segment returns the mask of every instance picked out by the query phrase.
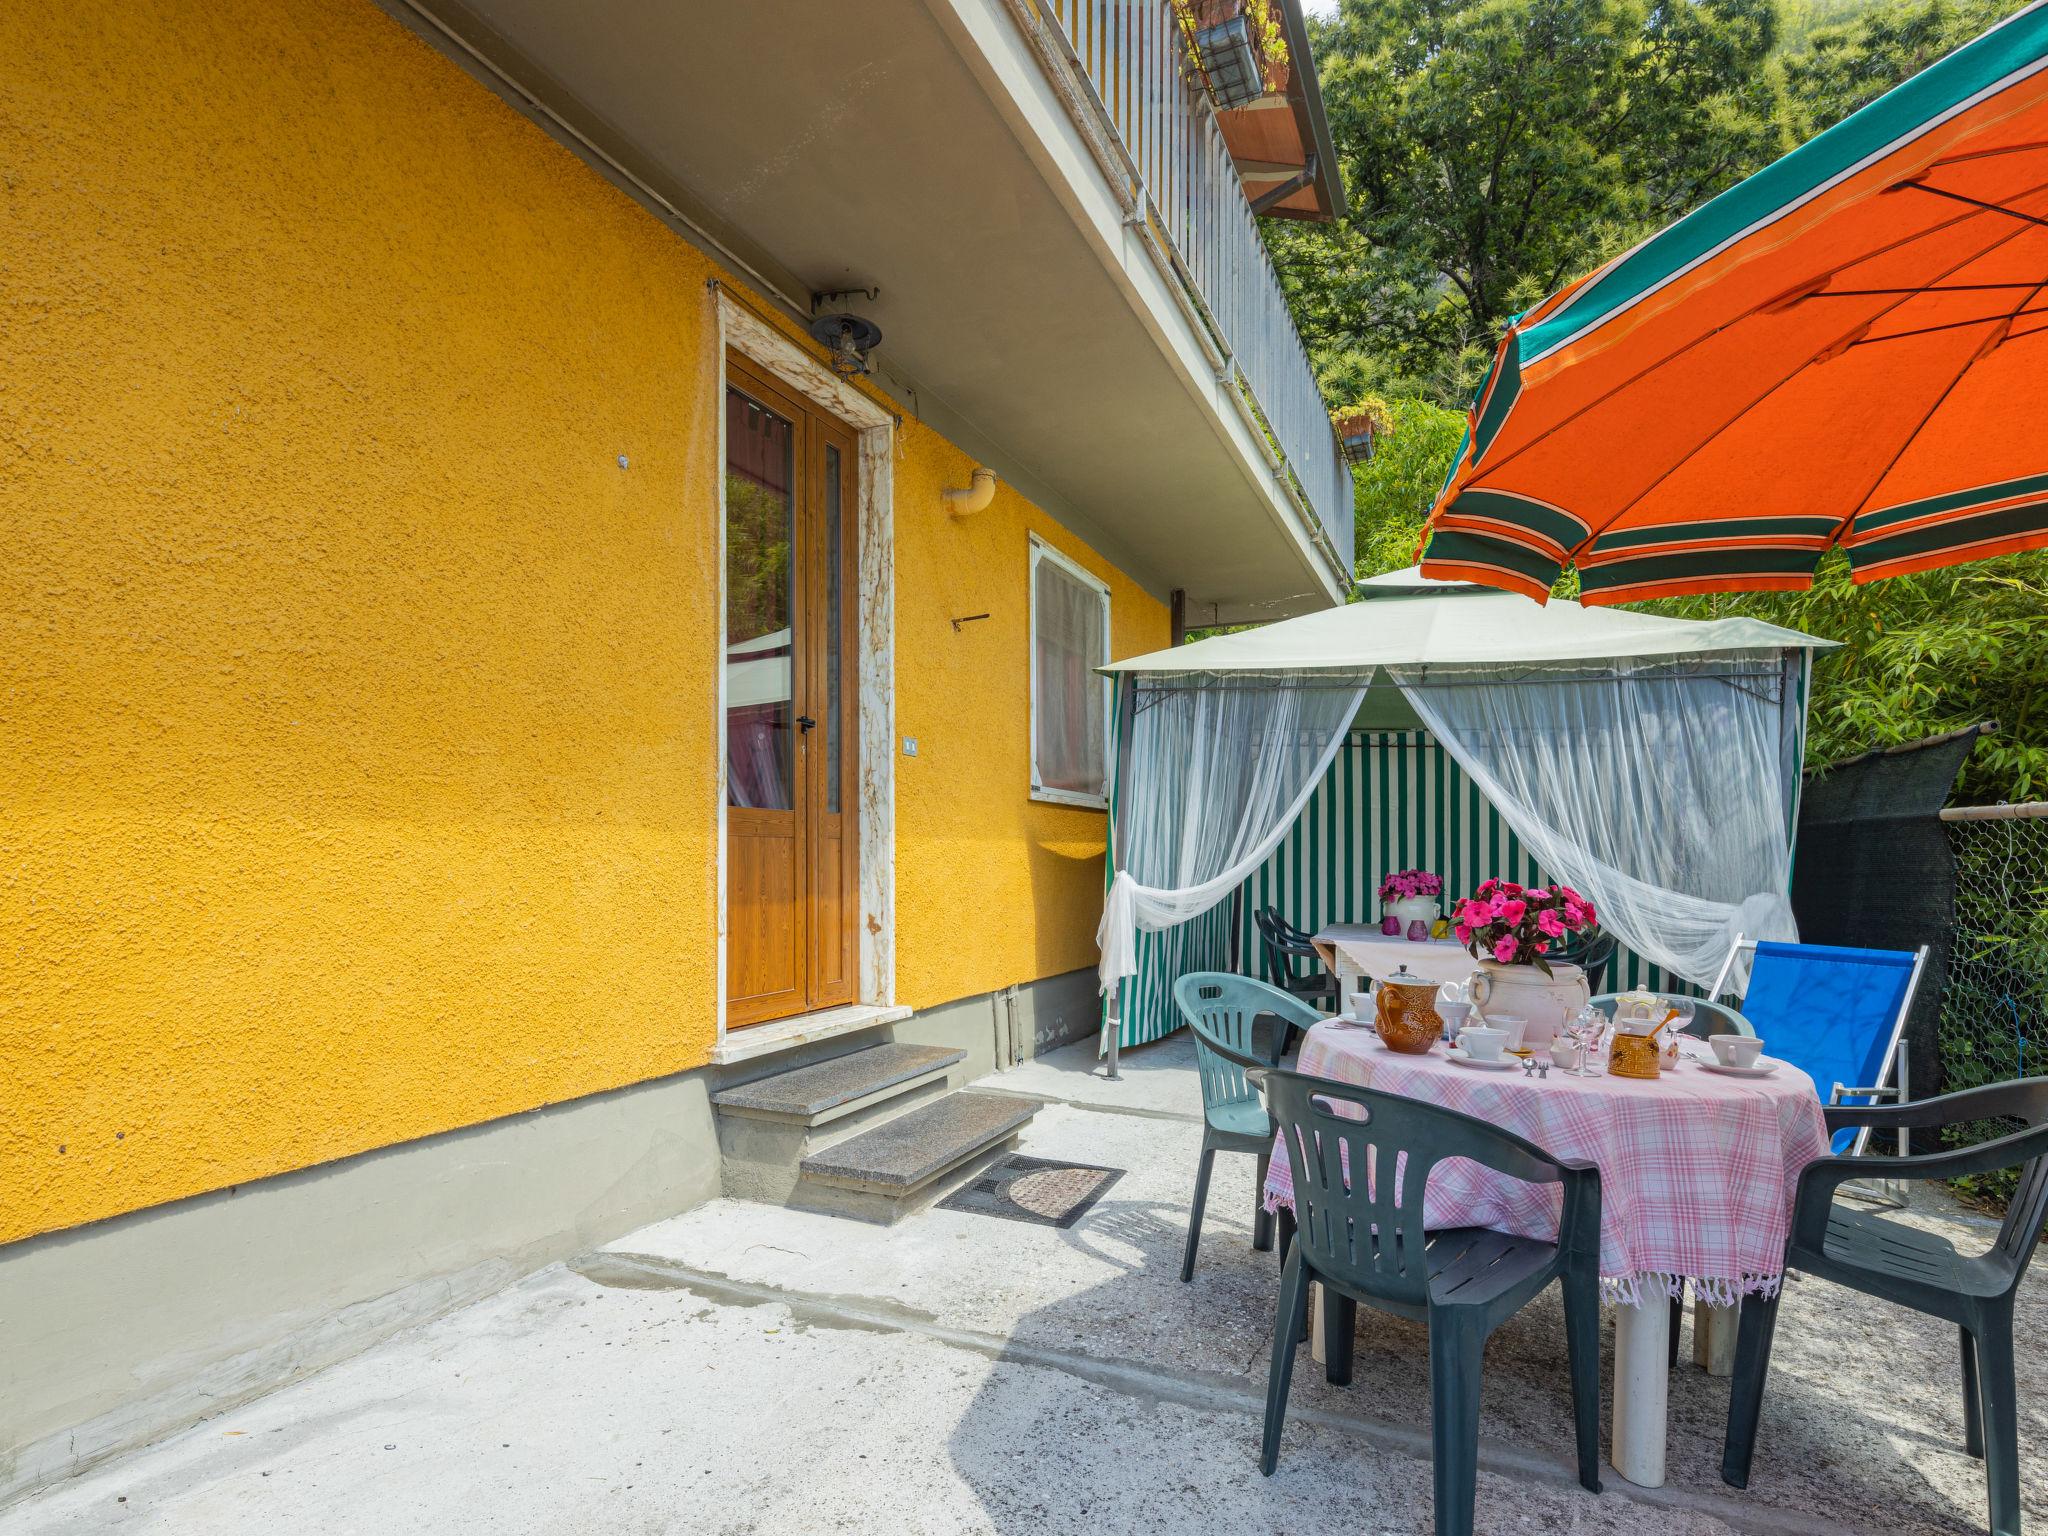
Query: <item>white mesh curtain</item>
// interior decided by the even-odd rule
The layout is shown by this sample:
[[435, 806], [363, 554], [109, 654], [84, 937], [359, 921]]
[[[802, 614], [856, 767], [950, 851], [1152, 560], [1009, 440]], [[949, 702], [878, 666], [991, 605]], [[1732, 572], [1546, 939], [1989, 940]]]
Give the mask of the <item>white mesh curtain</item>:
[[1159, 931], [1193, 919], [1227, 896], [1258, 867], [1293, 823], [1339, 749], [1364, 697], [1369, 676], [1310, 674], [1212, 674], [1147, 676], [1124, 685], [1137, 690], [1127, 718], [1128, 767], [1117, 783], [1114, 832], [1117, 865], [1098, 932], [1101, 986], [1114, 999], [1121, 979], [1136, 973], [1138, 930]]
[[1097, 670], [1108, 658], [1107, 613], [1102, 591], [1077, 578], [1051, 558], [1035, 561], [1033, 608], [1035, 695], [1032, 702], [1033, 772], [1041, 788], [1098, 797], [1106, 793], [1106, 755], [1107, 681]]
[[1781, 752], [1783, 674], [1775, 657], [1629, 669], [1627, 664], [1574, 674], [1388, 668], [1415, 710], [1551, 876], [1591, 897], [1607, 930], [1648, 961], [1704, 986], [1711, 983], [1736, 938], [1797, 939], [1788, 894], [1792, 851]]

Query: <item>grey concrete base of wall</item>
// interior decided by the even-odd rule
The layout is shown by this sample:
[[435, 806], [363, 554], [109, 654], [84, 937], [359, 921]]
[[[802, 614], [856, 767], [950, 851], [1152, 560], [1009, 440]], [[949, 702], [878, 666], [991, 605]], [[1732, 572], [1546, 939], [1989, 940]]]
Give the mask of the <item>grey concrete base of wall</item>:
[[[844, 1048], [830, 1042], [800, 1052], [666, 1078], [0, 1248], [0, 1504], [237, 1405], [362, 1350], [396, 1331], [487, 1295], [540, 1266], [580, 1253], [720, 1195], [720, 1149], [709, 1095], [720, 1088]], [[873, 1035], [967, 1049], [962, 1082], [1030, 1057], [1095, 1029], [1094, 976], [1082, 971], [935, 1008]]]
[[916, 1043], [961, 1046], [969, 1052], [957, 1075], [967, 1082], [1030, 1059], [1098, 1031], [1100, 1001], [1095, 973], [1088, 969], [1059, 975], [925, 1010], [893, 1026], [892, 1038]]
[[695, 1072], [626, 1088], [0, 1248], [0, 1502], [226, 1409], [360, 1350], [397, 1330], [486, 1295], [526, 1273], [716, 1196], [719, 1160], [705, 1077]]

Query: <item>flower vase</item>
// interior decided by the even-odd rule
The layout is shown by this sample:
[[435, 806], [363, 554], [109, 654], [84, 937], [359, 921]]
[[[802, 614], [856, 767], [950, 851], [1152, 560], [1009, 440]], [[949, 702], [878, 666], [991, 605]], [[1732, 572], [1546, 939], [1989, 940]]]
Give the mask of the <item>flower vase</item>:
[[1399, 898], [1385, 904], [1386, 915], [1398, 920], [1402, 932], [1419, 919], [1425, 924], [1425, 933], [1433, 926], [1440, 912], [1440, 906], [1437, 899], [1425, 896]]
[[1505, 964], [1483, 959], [1471, 981], [1471, 997], [1483, 1015], [1526, 1019], [1522, 1047], [1544, 1052], [1565, 1022], [1590, 1000], [1590, 989], [1583, 969], [1568, 962], [1551, 962], [1549, 976], [1533, 964]]

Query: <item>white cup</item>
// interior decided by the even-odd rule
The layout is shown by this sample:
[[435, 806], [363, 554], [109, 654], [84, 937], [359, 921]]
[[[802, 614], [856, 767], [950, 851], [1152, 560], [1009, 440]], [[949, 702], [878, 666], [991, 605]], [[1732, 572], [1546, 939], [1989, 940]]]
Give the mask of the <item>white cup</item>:
[[1504, 1033], [1507, 1037], [1505, 1049], [1511, 1052], [1521, 1051], [1528, 1021], [1520, 1017], [1488, 1014], [1485, 1021], [1488, 1025]]
[[1374, 1009], [1372, 994], [1368, 991], [1353, 991], [1345, 993], [1346, 1011], [1347, 1017], [1354, 1021], [1365, 1022], [1373, 1017]]
[[1439, 1000], [1435, 1006], [1445, 1025], [1445, 1037], [1454, 1040], [1464, 1027], [1472, 1011], [1472, 1005], [1464, 1002], [1452, 1002]]
[[1562, 1034], [1553, 1039], [1549, 1049], [1549, 1054], [1553, 1065], [1561, 1069], [1570, 1069], [1577, 1064], [1577, 1047]]
[[1727, 1033], [1715, 1035], [1709, 1038], [1710, 1047], [1721, 1064], [1745, 1068], [1754, 1066], [1761, 1055], [1764, 1043], [1759, 1037]]
[[1473, 1025], [1461, 1030], [1456, 1041], [1463, 1052], [1476, 1061], [1488, 1062], [1501, 1060], [1508, 1038], [1506, 1031], [1481, 1025]]

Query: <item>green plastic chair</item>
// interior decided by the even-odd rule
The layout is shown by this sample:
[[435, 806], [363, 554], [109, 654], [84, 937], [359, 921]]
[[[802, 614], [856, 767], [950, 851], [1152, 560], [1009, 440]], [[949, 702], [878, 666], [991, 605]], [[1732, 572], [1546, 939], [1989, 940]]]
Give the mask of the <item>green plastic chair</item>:
[[1600, 987], [1608, 965], [1618, 946], [1618, 941], [1612, 933], [1598, 928], [1570, 937], [1560, 943], [1554, 943], [1549, 958], [1552, 962], [1563, 962], [1578, 965], [1585, 974], [1589, 988], [1596, 990]]
[[[1731, 1033], [1754, 1037], [1755, 1030], [1744, 1016], [1731, 1006], [1698, 998], [1686, 997], [1695, 1011], [1685, 1033], [1697, 1038], [1706, 1039], [1715, 1035]], [[1620, 994], [1609, 993], [1592, 996], [1590, 1005], [1613, 1018]], [[1656, 997], [1667, 1000], [1676, 1000], [1680, 995], [1668, 993], [1651, 993]]]
[[[1412, 1099], [1277, 1070], [1262, 1075], [1267, 1102], [1285, 1143], [1294, 1179], [1296, 1232], [1285, 1265], [1276, 1317], [1260, 1468], [1269, 1476], [1275, 1469], [1296, 1349], [1307, 1312], [1309, 1282], [1324, 1286], [1327, 1375], [1334, 1384], [1349, 1383], [1357, 1303], [1428, 1323], [1436, 1529], [1440, 1536], [1472, 1536], [1474, 1523], [1483, 1350], [1489, 1334], [1557, 1279], [1562, 1284], [1581, 1485], [1599, 1492], [1599, 1255], [1601, 1200], [1597, 1168], [1563, 1161], [1525, 1140], [1472, 1117]], [[1482, 1228], [1423, 1230], [1424, 1192], [1435, 1165], [1459, 1157], [1519, 1180], [1563, 1185], [1559, 1241], [1545, 1242]]]
[[[1896, 1106], [1828, 1106], [1827, 1128], [1919, 1129], [1990, 1120], [2019, 1120], [2026, 1128], [1967, 1149], [1902, 1157], [1825, 1156], [1802, 1170], [1784, 1265], [1956, 1324], [1960, 1332], [1966, 1450], [1986, 1461], [1991, 1536], [2020, 1536], [2021, 1520], [2013, 1331], [2014, 1295], [2032, 1256], [2048, 1205], [2048, 1077], [2035, 1077]], [[1980, 1256], [1964, 1258], [1945, 1237], [1836, 1203], [1837, 1187], [1857, 1178], [1944, 1179], [2017, 1167], [2024, 1169], [1994, 1245]], [[1723, 1481], [1739, 1489], [1748, 1485], [1778, 1309], [1778, 1297], [1749, 1297], [1743, 1301], [1722, 1470]]]
[[[1220, 1151], [1251, 1153], [1257, 1158], [1253, 1248], [1261, 1253], [1273, 1247], [1273, 1221], [1264, 1208], [1264, 1188], [1274, 1133], [1272, 1123], [1245, 1072], [1276, 1067], [1294, 1028], [1307, 1029], [1323, 1017], [1310, 1004], [1264, 982], [1232, 973], [1196, 972], [1180, 978], [1173, 987], [1176, 1003], [1193, 1032], [1204, 1108], [1204, 1133], [1181, 1275], [1183, 1282], [1191, 1282], [1215, 1154]], [[1268, 1052], [1260, 1053], [1254, 1044], [1254, 1024], [1268, 1014], [1282, 1021]]]
[[[1328, 1000], [1334, 1005], [1337, 999], [1338, 988], [1308, 934], [1288, 923], [1274, 908], [1267, 907], [1254, 912], [1254, 923], [1259, 935], [1268, 979], [1290, 994], [1317, 1002]], [[1306, 971], [1296, 971], [1296, 961], [1306, 962]]]

